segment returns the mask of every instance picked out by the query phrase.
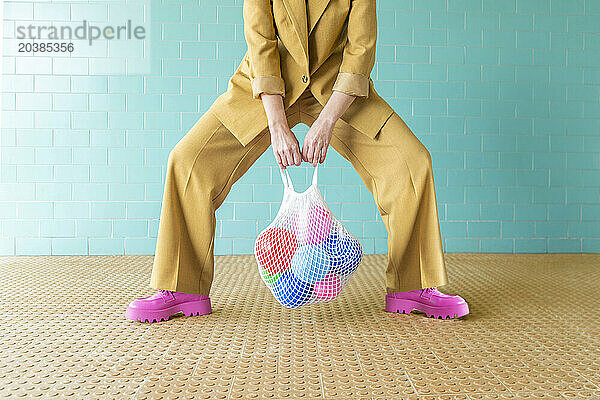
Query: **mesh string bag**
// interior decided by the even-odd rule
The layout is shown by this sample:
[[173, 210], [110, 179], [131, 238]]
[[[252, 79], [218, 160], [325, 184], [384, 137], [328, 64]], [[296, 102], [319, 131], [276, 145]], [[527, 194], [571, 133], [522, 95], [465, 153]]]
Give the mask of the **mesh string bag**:
[[274, 219], [257, 237], [254, 252], [261, 278], [280, 304], [288, 308], [294, 308], [313, 303], [333, 300], [339, 295], [362, 261], [363, 251], [360, 243], [336, 218], [326, 204], [317, 186], [318, 166], [314, 168], [312, 184], [305, 192], [299, 193], [295, 191], [287, 170], [280, 170], [284, 188], [284, 194], [280, 208]]

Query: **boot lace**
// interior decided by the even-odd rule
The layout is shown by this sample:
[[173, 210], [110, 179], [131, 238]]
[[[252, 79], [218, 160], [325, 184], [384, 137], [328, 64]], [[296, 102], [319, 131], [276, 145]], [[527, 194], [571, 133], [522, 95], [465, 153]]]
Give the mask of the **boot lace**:
[[449, 297], [453, 297], [453, 295], [451, 295], [441, 292], [436, 288], [438, 287], [433, 287], [429, 288], [425, 288], [422, 293], [426, 293], [428, 297], [434, 295], [447, 298]]
[[162, 289], [160, 289], [158, 290], [161, 295], [165, 300], [174, 298], [173, 297], [173, 291]]
[[431, 287], [429, 288], [424, 288], [424, 293], [429, 297], [433, 295], [442, 295], [442, 293], [438, 291], [437, 287]]

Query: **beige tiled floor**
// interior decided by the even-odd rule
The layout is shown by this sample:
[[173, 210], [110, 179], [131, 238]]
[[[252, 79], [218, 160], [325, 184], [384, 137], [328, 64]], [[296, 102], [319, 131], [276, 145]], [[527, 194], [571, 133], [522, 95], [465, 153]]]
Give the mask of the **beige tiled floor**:
[[433, 320], [419, 313], [404, 315], [383, 312], [385, 256], [368, 256], [338, 299], [288, 311], [277, 303], [261, 281], [252, 256], [218, 257], [212, 294], [213, 314], [204, 317], [172, 317], [169, 321], [151, 324], [128, 321], [123, 312], [132, 299], [154, 293], [148, 286], [152, 258], [146, 256], [104, 257], [0, 257], [3, 314], [0, 326], [0, 399], [20, 398], [77, 399], [421, 399], [535, 399], [539, 398], [600, 399], [600, 255], [510, 255], [446, 254], [451, 283], [440, 290], [461, 295], [469, 302], [471, 314], [457, 320]]

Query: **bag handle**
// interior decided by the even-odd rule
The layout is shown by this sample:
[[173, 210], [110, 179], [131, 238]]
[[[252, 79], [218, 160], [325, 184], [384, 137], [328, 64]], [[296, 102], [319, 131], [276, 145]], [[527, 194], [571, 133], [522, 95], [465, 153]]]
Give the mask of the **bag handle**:
[[320, 164], [317, 164], [317, 166], [314, 167], [314, 169], [312, 181], [312, 185], [315, 186], [317, 185], [318, 171], [318, 166]]
[[280, 172], [282, 179], [282, 183], [283, 181], [284, 188], [294, 190], [294, 188], [290, 177], [286, 168], [285, 170], [280, 168]]
[[[285, 170], [280, 168], [280, 172], [283, 184], [285, 188], [290, 188], [288, 189], [294, 190], [294, 186], [293, 186], [291, 178], [288, 173], [287, 168]], [[312, 180], [312, 186], [316, 186], [318, 182], [318, 165], [314, 168]]]

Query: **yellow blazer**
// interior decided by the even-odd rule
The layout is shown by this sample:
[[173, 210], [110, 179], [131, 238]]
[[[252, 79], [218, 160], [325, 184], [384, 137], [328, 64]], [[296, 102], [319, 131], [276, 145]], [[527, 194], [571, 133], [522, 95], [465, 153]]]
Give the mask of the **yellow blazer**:
[[340, 118], [369, 137], [374, 138], [382, 126], [393, 112], [392, 107], [375, 91], [370, 74], [375, 62], [377, 30], [376, 11], [376, 0], [244, 0], [243, 9], [244, 33], [248, 48], [238, 68], [228, 82], [227, 91], [220, 95], [209, 109], [233, 134], [244, 146], [268, 126], [268, 120], [260, 97], [261, 93], [282, 95], [285, 109], [292, 105], [308, 87], [319, 103], [324, 106], [334, 90], [358, 96]]

